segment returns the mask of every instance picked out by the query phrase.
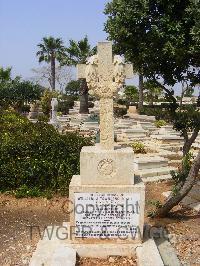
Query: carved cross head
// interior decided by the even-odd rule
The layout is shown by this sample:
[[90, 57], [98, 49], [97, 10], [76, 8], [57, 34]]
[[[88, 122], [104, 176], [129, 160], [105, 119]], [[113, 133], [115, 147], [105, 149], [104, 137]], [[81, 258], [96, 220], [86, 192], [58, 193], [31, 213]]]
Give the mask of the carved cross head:
[[94, 55], [90, 57], [85, 65], [78, 65], [78, 78], [85, 78], [89, 89], [89, 93], [100, 98], [112, 98], [115, 93], [124, 85], [126, 78], [131, 78], [133, 75], [133, 69], [131, 64], [125, 64], [123, 59], [120, 55], [115, 55], [113, 59], [112, 50], [112, 42], [102, 42], [98, 44], [98, 51], [97, 55]]

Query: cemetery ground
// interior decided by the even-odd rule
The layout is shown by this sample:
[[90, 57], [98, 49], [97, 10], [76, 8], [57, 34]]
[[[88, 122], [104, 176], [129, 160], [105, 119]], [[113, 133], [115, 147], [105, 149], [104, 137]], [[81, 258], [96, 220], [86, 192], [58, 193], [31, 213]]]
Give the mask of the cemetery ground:
[[[1, 245], [0, 250], [0, 265], [6, 266], [17, 265], [28, 265], [30, 259], [40, 238], [39, 228], [41, 232], [41, 235], [44, 230], [45, 226], [54, 225], [62, 225], [63, 221], [67, 221], [69, 218], [65, 212], [66, 204], [64, 209], [62, 206], [66, 201], [66, 197], [56, 196], [50, 199], [42, 198], [26, 198], [18, 199], [11, 195], [7, 194], [0, 194], [1, 225], [0, 238]], [[179, 258], [184, 265], [199, 265], [200, 243], [199, 237], [200, 233], [200, 229], [198, 225], [200, 224], [200, 215], [195, 211], [180, 205], [174, 208], [169, 217], [160, 219], [151, 219], [146, 216], [145, 218], [145, 222], [153, 226], [166, 228], [167, 231], [170, 236], [171, 242], [174, 247]], [[173, 181], [165, 181], [161, 182], [146, 183], [146, 206], [145, 215], [153, 206], [148, 202], [153, 199], [163, 201], [164, 199], [162, 192], [170, 190]], [[106, 260], [98, 259], [80, 258], [78, 264], [79, 265], [87, 266], [92, 265], [136, 265], [136, 258], [121, 258], [111, 257]], [[32, 240], [31, 237], [31, 225], [36, 227], [32, 228]]]

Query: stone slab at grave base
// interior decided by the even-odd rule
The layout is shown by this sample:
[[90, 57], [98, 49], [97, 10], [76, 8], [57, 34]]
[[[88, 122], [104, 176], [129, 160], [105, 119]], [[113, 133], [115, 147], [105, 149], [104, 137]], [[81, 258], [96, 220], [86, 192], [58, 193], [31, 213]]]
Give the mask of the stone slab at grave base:
[[[37, 247], [30, 261], [29, 266], [76, 266], [76, 256], [87, 258], [91, 258], [108, 259], [109, 256], [132, 257], [137, 256], [137, 265], [142, 266], [165, 266], [154, 239], [149, 239], [140, 244], [123, 244], [117, 243], [111, 244], [107, 243], [91, 244], [73, 244], [70, 239], [70, 234], [69, 230], [70, 226], [69, 223], [63, 223], [63, 226], [48, 226], [47, 228], [48, 232], [53, 232], [50, 234], [44, 231], [44, 237], [38, 242]], [[51, 238], [49, 237], [51, 234]]]
[[108, 243], [107, 241], [101, 240], [101, 243], [97, 244], [93, 243], [87, 244], [75, 244], [71, 242], [70, 224], [65, 222], [64, 222], [62, 226], [48, 226], [44, 233], [44, 237], [38, 242], [37, 247], [30, 261], [30, 266], [42, 266], [43, 262], [45, 264], [43, 266], [52, 266], [52, 259], [56, 257], [56, 252], [62, 248], [62, 250], [66, 249], [65, 253], [66, 259], [66, 266], [68, 261], [74, 261], [74, 255], [72, 251], [73, 249], [75, 252], [80, 257], [96, 258], [105, 259], [111, 256], [126, 256], [131, 257], [135, 255], [137, 247], [141, 247], [142, 244], [132, 244], [128, 243], [124, 244], [118, 243]]
[[[69, 223], [64, 222], [62, 226], [48, 226], [44, 233], [44, 237], [38, 242], [37, 247], [30, 261], [30, 266], [53, 266], [57, 265], [51, 262], [57, 257], [57, 251], [63, 250], [64, 253], [60, 257], [65, 257], [65, 264], [61, 264], [66, 266], [69, 261], [73, 263], [68, 265], [75, 265], [73, 250], [80, 257], [96, 258], [105, 259], [109, 256], [126, 256], [131, 257], [135, 255], [136, 248], [141, 246], [141, 244], [126, 244], [112, 243], [110, 244], [102, 240], [102, 242], [98, 244], [84, 244], [86, 245], [78, 244], [74, 244], [70, 239], [70, 227]], [[60, 260], [57, 258], [57, 262]]]
[[144, 169], [135, 171], [135, 177], [139, 177], [141, 178], [143, 182], [154, 182], [164, 180], [172, 179], [172, 176], [170, 175], [170, 171], [175, 170], [177, 169], [174, 167], [168, 166], [164, 166], [164, 167], [149, 169]]
[[159, 141], [164, 144], [171, 144], [174, 143], [172, 144], [176, 143], [175, 144], [179, 143], [183, 143], [184, 140], [183, 137], [178, 136], [174, 135], [151, 135], [152, 140], [153, 139], [157, 139], [155, 140]]
[[137, 171], [137, 170], [150, 169], [158, 168], [168, 166], [168, 160], [165, 158], [160, 156], [154, 155], [149, 156], [149, 155], [141, 155], [139, 156], [134, 158], [134, 170]]
[[155, 116], [140, 115], [139, 114], [129, 113], [130, 114], [124, 115], [124, 118], [131, 118], [137, 121], [145, 121], [154, 122], [156, 121]]

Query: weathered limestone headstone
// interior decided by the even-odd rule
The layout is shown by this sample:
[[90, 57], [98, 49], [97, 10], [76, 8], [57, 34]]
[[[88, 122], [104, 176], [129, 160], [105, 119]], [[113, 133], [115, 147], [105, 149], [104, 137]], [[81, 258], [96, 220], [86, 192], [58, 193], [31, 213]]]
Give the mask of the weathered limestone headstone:
[[43, 115], [42, 109], [40, 105], [40, 101], [36, 101], [35, 103], [30, 104], [30, 111], [28, 115], [28, 118], [31, 120], [37, 120], [39, 115]]
[[75, 228], [75, 233], [72, 240], [73, 244], [88, 243], [99, 243], [103, 244], [102, 239], [106, 239], [106, 245], [119, 243], [123, 244], [140, 242], [143, 233], [144, 215], [145, 188], [143, 182], [134, 180], [133, 157], [133, 152], [132, 148], [115, 148], [114, 141], [113, 100], [113, 96], [124, 83], [126, 78], [132, 78], [132, 66], [125, 64], [120, 56], [112, 56], [112, 44], [109, 42], [100, 42], [98, 45], [98, 51], [97, 55], [93, 56], [88, 60], [87, 65], [78, 65], [78, 78], [86, 78], [90, 94], [97, 96], [100, 100], [100, 143], [93, 147], [83, 147], [80, 157], [80, 175], [72, 178], [69, 191], [70, 197], [70, 201], [73, 207], [70, 216], [70, 226]]
[[52, 98], [51, 103], [51, 115], [50, 124], [55, 125], [53, 126], [58, 127], [59, 123], [57, 117], [57, 112], [58, 102], [57, 98]]
[[129, 106], [129, 108], [127, 114], [138, 114], [138, 112], [136, 106]]

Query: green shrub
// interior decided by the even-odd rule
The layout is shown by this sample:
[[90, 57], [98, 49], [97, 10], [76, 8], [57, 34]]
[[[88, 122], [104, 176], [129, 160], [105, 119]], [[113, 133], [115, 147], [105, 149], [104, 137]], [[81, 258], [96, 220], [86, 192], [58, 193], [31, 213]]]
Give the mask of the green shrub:
[[45, 90], [42, 97], [41, 98], [41, 104], [43, 113], [48, 116], [50, 115], [51, 107], [51, 102], [52, 98], [57, 98], [59, 94], [57, 94], [59, 93], [55, 91], [51, 91], [47, 89], [48, 90]]
[[140, 142], [135, 142], [131, 144], [131, 148], [132, 147], [134, 152], [136, 153], [140, 153], [145, 154], [146, 152], [144, 144]]
[[66, 99], [61, 101], [59, 99], [58, 104], [58, 106], [57, 111], [62, 113], [63, 114], [67, 114], [69, 113], [69, 109], [73, 108], [74, 104], [74, 97], [70, 96], [64, 98]]
[[22, 185], [22, 186], [17, 189], [16, 188], [15, 195], [17, 198], [30, 197], [37, 197], [42, 195], [42, 193], [37, 187], [31, 188], [30, 188], [26, 185]]
[[162, 120], [158, 120], [154, 122], [154, 124], [157, 128], [161, 128], [161, 127], [166, 125], [167, 124], [166, 121]]
[[65, 135], [60, 135], [50, 124], [38, 122], [34, 124], [30, 122], [27, 118], [23, 117], [18, 114], [6, 111], [0, 114], [0, 191], [17, 190], [17, 195], [21, 195], [26, 194], [25, 191], [29, 191], [29, 193], [36, 194], [42, 191], [52, 190], [53, 191], [61, 190], [67, 192], [67, 189], [72, 176], [79, 173], [79, 161], [80, 151], [83, 146], [91, 145], [91, 140], [82, 137], [76, 133], [68, 133]]
[[140, 110], [140, 114], [142, 115], [155, 116], [156, 119], [159, 120], [163, 119], [167, 120], [169, 115], [169, 104], [162, 103], [160, 106], [152, 106], [154, 105], [142, 106], [144, 107]]
[[122, 105], [126, 105], [127, 106], [129, 102], [127, 101], [129, 100], [123, 99], [118, 99], [117, 102], [117, 104]]
[[58, 116], [62, 116], [62, 112], [57, 112], [57, 116], [60, 117]]
[[122, 117], [127, 114], [127, 108], [121, 107], [114, 107], [114, 116], [117, 117]]
[[183, 157], [182, 162], [182, 166], [178, 168], [178, 170], [177, 171], [171, 170], [170, 173], [172, 177], [173, 181], [174, 179], [175, 184], [173, 188], [173, 192], [175, 195], [178, 191], [177, 190], [177, 185], [181, 183], [184, 183], [186, 179], [188, 176], [190, 169], [191, 169], [192, 161], [194, 158], [193, 154], [191, 153], [189, 153]]
[[49, 117], [47, 115], [43, 114], [39, 114], [38, 117], [38, 121], [41, 122], [48, 122], [49, 121]]
[[30, 112], [30, 105], [23, 105], [21, 109], [21, 112], [28, 112], [26, 113]]

